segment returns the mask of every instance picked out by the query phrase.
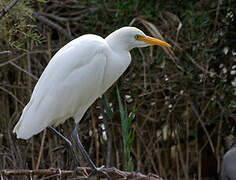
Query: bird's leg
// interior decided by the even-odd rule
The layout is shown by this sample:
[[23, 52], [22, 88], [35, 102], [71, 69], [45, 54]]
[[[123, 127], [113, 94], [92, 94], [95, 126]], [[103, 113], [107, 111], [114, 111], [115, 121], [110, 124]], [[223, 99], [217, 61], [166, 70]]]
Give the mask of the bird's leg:
[[75, 143], [79, 149], [87, 163], [88, 163], [92, 170], [90, 174], [89, 173], [89, 177], [90, 177], [99, 172], [100, 173], [104, 174], [107, 178], [108, 179], [110, 180], [110, 178], [108, 174], [106, 172], [102, 171], [103, 166], [99, 168], [98, 169], [90, 158], [88, 154], [84, 148], [82, 144], [79, 139], [78, 134], [78, 123], [76, 124], [71, 136], [72, 136], [72, 139]]
[[77, 168], [78, 166], [78, 161], [77, 156], [76, 156], [74, 151], [73, 148], [72, 144], [70, 140], [64, 136], [58, 131], [53, 127], [51, 126], [49, 126], [49, 130], [55, 134], [59, 137], [64, 140], [64, 141], [68, 146], [71, 152], [74, 165], [74, 168]]

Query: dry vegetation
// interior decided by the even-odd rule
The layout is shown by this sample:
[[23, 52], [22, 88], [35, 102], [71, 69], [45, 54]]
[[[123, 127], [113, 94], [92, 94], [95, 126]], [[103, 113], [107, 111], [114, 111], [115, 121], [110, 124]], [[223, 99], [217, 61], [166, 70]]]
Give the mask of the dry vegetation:
[[[144, 173], [152, 172], [168, 179], [215, 178], [220, 171], [221, 157], [224, 150], [224, 137], [235, 132], [236, 110], [236, 103], [235, 99], [236, 91], [236, 48], [235, 20], [236, 3], [232, 0], [214, 1], [210, 0], [192, 1], [185, 0], [174, 3], [170, 0], [152, 1], [109, 1], [96, 0], [92, 1], [60, 0], [49, 1], [45, 0], [31, 1], [22, 0], [6, 15], [0, 21], [0, 162], [0, 169], [45, 169], [50, 168], [73, 169], [73, 164], [69, 152], [60, 139], [53, 135], [48, 130], [35, 136], [28, 141], [17, 140], [12, 132], [13, 127], [20, 117], [22, 109], [28, 101], [34, 86], [53, 54], [71, 39], [87, 33], [94, 33], [104, 37], [119, 27], [130, 25], [138, 27], [148, 34], [165, 40], [172, 45], [171, 49], [153, 47], [142, 49], [136, 49], [132, 51], [133, 62], [124, 75], [119, 80], [119, 89], [122, 100], [130, 113], [136, 104], [135, 118], [130, 126], [134, 133], [134, 139], [131, 144], [130, 156], [133, 166], [133, 170]], [[116, 93], [114, 86], [106, 94], [109, 103], [112, 103], [112, 118], [107, 117], [102, 113], [101, 102], [97, 102], [88, 110], [87, 117], [82, 120], [79, 133], [82, 142], [97, 165], [103, 164], [125, 170], [127, 166], [125, 158], [122, 138], [121, 121]], [[74, 122], [70, 120], [57, 128], [69, 138]], [[108, 121], [108, 141], [103, 137], [104, 132], [102, 116]], [[1, 0], [0, 7], [6, 7], [9, 0]], [[80, 166], [87, 166], [81, 158]], [[107, 148], [112, 155], [107, 154]]]

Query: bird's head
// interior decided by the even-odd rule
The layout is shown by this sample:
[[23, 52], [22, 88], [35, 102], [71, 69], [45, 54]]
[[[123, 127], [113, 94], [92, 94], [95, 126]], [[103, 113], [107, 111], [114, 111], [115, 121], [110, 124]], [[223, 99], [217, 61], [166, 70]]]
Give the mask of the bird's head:
[[114, 46], [118, 48], [130, 50], [136, 47], [144, 47], [153, 45], [157, 45], [162, 46], [169, 47], [171, 46], [167, 43], [158, 39], [145, 35], [142, 31], [137, 28], [133, 27], [123, 27], [110, 34], [106, 39], [111, 46]]

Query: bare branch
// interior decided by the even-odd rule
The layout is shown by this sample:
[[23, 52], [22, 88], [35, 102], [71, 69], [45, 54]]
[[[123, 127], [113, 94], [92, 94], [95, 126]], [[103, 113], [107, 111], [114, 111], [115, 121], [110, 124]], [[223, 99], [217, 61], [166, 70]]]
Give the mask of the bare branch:
[[10, 51], [2, 51], [1, 50], [0, 55], [8, 54], [12, 54], [12, 52]]
[[[91, 169], [87, 167], [78, 167], [76, 171], [70, 170], [50, 169], [30, 170], [25, 169], [17, 170], [9, 170], [11, 169], [0, 170], [0, 175], [1, 177], [6, 176], [21, 176], [25, 175], [30, 176], [37, 175], [46, 176], [50, 176], [54, 175], [59, 176], [71, 176], [75, 175], [80, 176], [85, 176], [90, 173]], [[148, 175], [144, 175], [138, 172], [131, 172], [121, 171], [115, 168], [104, 168], [104, 171], [108, 173], [109, 176], [113, 179], [121, 179], [132, 180], [136, 179], [149, 180], [163, 180], [162, 178], [155, 174], [149, 173]], [[96, 176], [103, 177], [105, 176], [103, 174], [99, 174]]]
[[20, 104], [21, 104], [22, 108], [23, 107], [26, 105], [21, 101], [10, 91], [9, 91], [3, 87], [0, 86], [0, 90], [4, 91], [5, 92], [11, 96]]
[[15, 64], [14, 62], [10, 62], [11, 65], [15, 67], [21, 71], [25, 73], [35, 80], [38, 80], [38, 77], [37, 77], [26, 70]]
[[8, 10], [9, 11], [15, 6], [18, 1], [19, 0], [13, 0], [6, 8], [2, 9], [2, 11], [0, 13], [0, 20], [7, 12], [8, 14]]
[[72, 40], [73, 38], [67, 31], [63, 29], [60, 25], [45, 17], [36, 12], [34, 12], [33, 15], [34, 17], [45, 24], [61, 33], [62, 34], [69, 40]]

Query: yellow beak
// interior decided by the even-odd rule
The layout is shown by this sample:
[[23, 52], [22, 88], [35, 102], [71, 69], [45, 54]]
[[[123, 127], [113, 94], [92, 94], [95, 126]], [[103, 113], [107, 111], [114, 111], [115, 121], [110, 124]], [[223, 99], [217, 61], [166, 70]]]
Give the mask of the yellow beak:
[[161, 40], [148, 36], [140, 36], [138, 39], [138, 40], [143, 41], [149, 44], [153, 45], [157, 45], [167, 47], [171, 47], [171, 45]]

